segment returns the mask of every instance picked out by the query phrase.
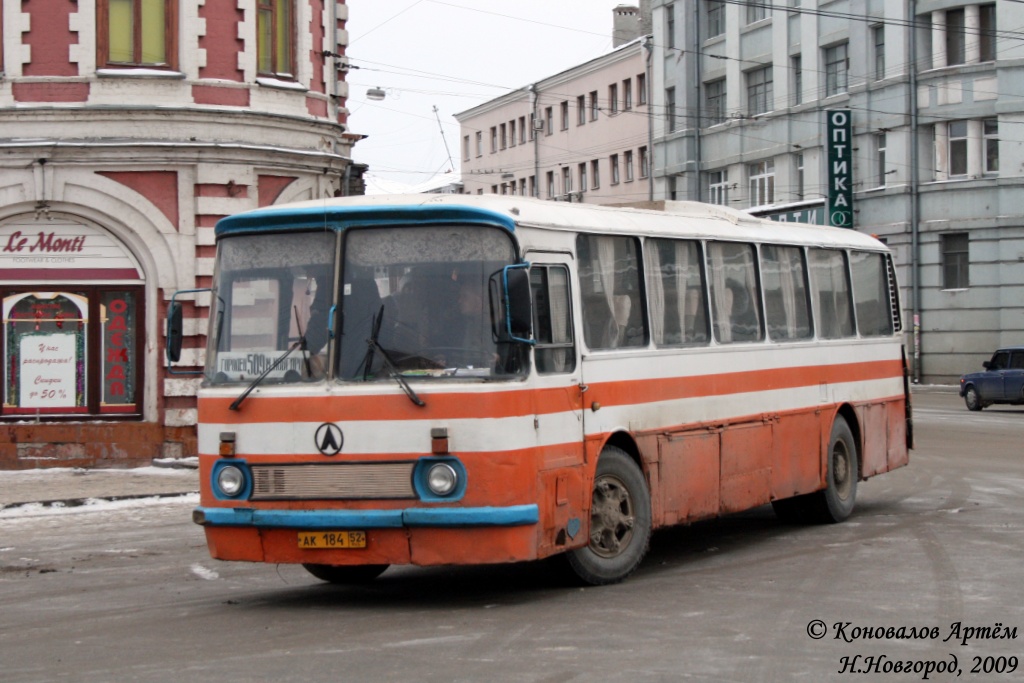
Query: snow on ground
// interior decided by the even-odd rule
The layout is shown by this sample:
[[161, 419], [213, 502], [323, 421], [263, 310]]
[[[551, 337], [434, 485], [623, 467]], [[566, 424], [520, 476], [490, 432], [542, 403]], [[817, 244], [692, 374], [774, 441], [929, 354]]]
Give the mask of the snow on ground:
[[187, 493], [114, 500], [93, 498], [84, 500], [81, 504], [69, 505], [58, 502], [49, 504], [27, 503], [0, 509], [0, 520], [78, 514], [86, 514], [124, 510], [133, 508], [166, 505], [171, 502], [198, 505], [200, 496], [196, 493]]

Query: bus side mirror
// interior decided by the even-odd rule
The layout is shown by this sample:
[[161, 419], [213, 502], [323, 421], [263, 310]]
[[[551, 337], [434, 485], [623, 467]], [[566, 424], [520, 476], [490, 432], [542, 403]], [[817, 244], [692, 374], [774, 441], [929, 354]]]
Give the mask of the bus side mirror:
[[[167, 370], [169, 374], [182, 375], [202, 374], [203, 370], [178, 370], [171, 365], [180, 360], [183, 342], [183, 307], [178, 297], [187, 294], [210, 292], [211, 288], [201, 288], [199, 289], [181, 290], [174, 293], [168, 305], [166, 323], [166, 345], [165, 349], [167, 361]], [[221, 313], [218, 309], [218, 319]]]
[[495, 315], [496, 328], [495, 330], [498, 341], [510, 341], [530, 344], [534, 344], [532, 332], [532, 307], [528, 263], [524, 263], [505, 267], [491, 276], [490, 285], [492, 304], [492, 311]]
[[183, 311], [180, 302], [176, 301], [172, 301], [169, 306], [166, 323], [166, 355], [169, 363], [173, 363], [180, 360], [183, 336]]

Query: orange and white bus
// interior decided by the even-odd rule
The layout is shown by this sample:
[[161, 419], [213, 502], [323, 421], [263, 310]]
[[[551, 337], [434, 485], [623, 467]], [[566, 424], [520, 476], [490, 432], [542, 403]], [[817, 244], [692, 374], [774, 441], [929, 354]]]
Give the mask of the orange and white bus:
[[[504, 563], [562, 554], [584, 583], [603, 584], [622, 580], [641, 564], [652, 530], [771, 504], [786, 519], [839, 522], [853, 511], [858, 481], [906, 464], [912, 439], [898, 291], [891, 255], [879, 241], [854, 231], [765, 221], [724, 207], [668, 202], [663, 210], [600, 207], [503, 196], [417, 195], [332, 199], [254, 210], [219, 221], [204, 376], [197, 400], [201, 498], [193, 519], [204, 527], [211, 556], [225, 560], [302, 564], [319, 579], [341, 583], [370, 580], [392, 565]], [[180, 353], [182, 306], [175, 300], [169, 314], [168, 357]]]

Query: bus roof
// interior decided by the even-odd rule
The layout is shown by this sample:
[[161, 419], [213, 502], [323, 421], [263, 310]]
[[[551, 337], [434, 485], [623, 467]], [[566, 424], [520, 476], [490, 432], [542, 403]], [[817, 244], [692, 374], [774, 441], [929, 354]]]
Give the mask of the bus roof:
[[756, 217], [732, 208], [695, 202], [662, 202], [655, 209], [636, 206], [617, 207], [549, 201], [520, 196], [476, 195], [401, 194], [335, 198], [278, 205], [244, 212], [221, 219], [216, 225], [216, 235], [317, 228], [336, 230], [372, 225], [465, 223], [498, 227], [514, 232], [517, 226], [613, 234], [632, 233], [663, 237], [743, 240], [882, 250], [886, 248], [877, 239], [851, 229], [773, 221]]

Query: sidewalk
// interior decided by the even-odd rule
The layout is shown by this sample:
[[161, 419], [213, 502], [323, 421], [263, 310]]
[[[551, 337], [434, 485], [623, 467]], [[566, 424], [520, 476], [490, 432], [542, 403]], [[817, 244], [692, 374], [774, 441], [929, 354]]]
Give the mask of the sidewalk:
[[196, 458], [171, 461], [160, 461], [153, 466], [129, 469], [98, 469], [64, 468], [6, 471], [0, 469], [0, 510], [22, 506], [28, 503], [59, 504], [68, 507], [80, 505], [90, 500], [121, 500], [137, 498], [178, 496], [197, 492], [199, 487]]

